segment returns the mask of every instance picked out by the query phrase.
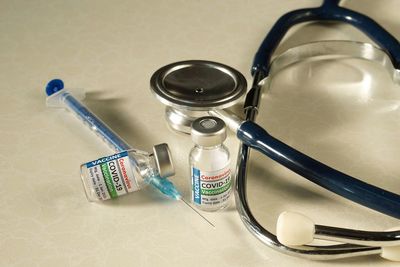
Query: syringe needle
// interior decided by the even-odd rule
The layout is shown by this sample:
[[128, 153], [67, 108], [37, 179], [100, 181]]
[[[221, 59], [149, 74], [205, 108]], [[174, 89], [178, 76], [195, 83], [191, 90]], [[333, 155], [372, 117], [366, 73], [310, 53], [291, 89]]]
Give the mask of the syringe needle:
[[170, 181], [166, 178], [162, 178], [159, 176], [151, 176], [145, 179], [145, 181], [156, 188], [165, 195], [172, 199], [179, 200], [180, 200], [185, 204], [192, 210], [195, 212], [206, 221], [213, 227], [215, 228], [215, 226], [208, 220], [196, 210], [188, 203], [185, 201], [179, 192], [175, 187], [171, 181]]
[[184, 203], [192, 210], [195, 212], [206, 221], [213, 227], [215, 228], [215, 225], [213, 224], [201, 214], [196, 210], [188, 203], [181, 197], [180, 200]]

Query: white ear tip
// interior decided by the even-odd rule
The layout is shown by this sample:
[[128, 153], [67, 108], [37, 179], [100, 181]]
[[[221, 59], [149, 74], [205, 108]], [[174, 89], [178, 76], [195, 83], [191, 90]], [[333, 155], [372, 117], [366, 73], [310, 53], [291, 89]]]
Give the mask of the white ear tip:
[[298, 246], [302, 245], [307, 244], [313, 241], [315, 230], [315, 226], [312, 220], [305, 216], [299, 213], [291, 212], [284, 212], [280, 214], [277, 223], [277, 237], [279, 241], [283, 244], [287, 246]]
[[[388, 246], [386, 247], [382, 247], [381, 257], [388, 260], [393, 261], [400, 261], [400, 246]], [[400, 231], [400, 227], [396, 227], [394, 228], [389, 229], [386, 231]]]

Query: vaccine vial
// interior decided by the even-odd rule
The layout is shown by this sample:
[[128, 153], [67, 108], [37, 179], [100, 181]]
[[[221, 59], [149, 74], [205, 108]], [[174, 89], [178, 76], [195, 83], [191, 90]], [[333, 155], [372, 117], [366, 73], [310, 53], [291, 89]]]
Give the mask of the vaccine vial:
[[207, 211], [215, 211], [223, 209], [228, 206], [232, 187], [230, 161], [230, 155], [228, 149], [222, 144], [227, 137], [226, 128], [224, 121], [216, 117], [207, 116], [195, 120], [192, 124], [191, 135], [192, 139], [195, 144], [190, 153], [189, 158], [191, 177], [191, 202], [199, 209]]
[[116, 198], [129, 193], [139, 190], [147, 185], [144, 179], [157, 175], [164, 177], [171, 176], [175, 174], [169, 149], [167, 144], [160, 144], [153, 147], [153, 153], [132, 149], [94, 160], [81, 165], [81, 177], [85, 193], [88, 201], [101, 201]]

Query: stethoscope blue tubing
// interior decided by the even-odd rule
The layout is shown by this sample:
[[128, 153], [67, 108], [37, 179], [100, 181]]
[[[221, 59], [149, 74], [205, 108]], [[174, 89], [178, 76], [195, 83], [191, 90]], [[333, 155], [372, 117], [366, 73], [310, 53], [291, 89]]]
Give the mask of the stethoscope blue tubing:
[[[296, 10], [283, 15], [276, 23], [263, 41], [255, 56], [252, 72], [254, 79], [253, 86], [247, 95], [245, 103], [246, 121], [241, 124], [237, 132], [237, 136], [243, 143], [240, 150], [241, 154], [238, 160], [237, 184], [236, 189], [243, 206], [248, 208], [246, 193], [246, 169], [249, 152], [249, 147], [257, 150], [303, 177], [334, 193], [367, 207], [396, 218], [400, 218], [400, 196], [396, 194], [364, 182], [332, 168], [294, 149], [268, 134], [264, 129], [254, 123], [261, 93], [261, 88], [258, 84], [262, 79], [268, 76], [270, 63], [273, 52], [289, 28], [298, 23], [317, 20], [329, 20], [350, 23], [368, 35], [390, 55], [394, 66], [398, 69], [400, 65], [400, 46], [398, 41], [389, 33], [373, 20], [364, 15], [338, 6], [339, 0], [325, 0], [321, 7], [316, 8]], [[246, 212], [251, 215], [249, 208]]]
[[[239, 197], [239, 203], [237, 203], [237, 208], [239, 209], [239, 213], [245, 225], [251, 232], [254, 235], [258, 238], [265, 244], [282, 252], [289, 254], [317, 260], [326, 259], [325, 255], [331, 255], [335, 258], [340, 258], [361, 255], [379, 249], [375, 247], [359, 246], [348, 244], [331, 245], [322, 247], [288, 247], [280, 243], [275, 235], [270, 232], [261, 225], [253, 215], [250, 209], [250, 207], [247, 201], [247, 185], [246, 181], [247, 167], [250, 150], [250, 146], [243, 144], [240, 148], [238, 163], [237, 176], [235, 183], [235, 193], [236, 201]], [[254, 120], [257, 112], [255, 109], [249, 109], [246, 114], [249, 120]]]
[[332, 168], [292, 148], [268, 134], [265, 130], [256, 124], [250, 121], [245, 121], [239, 128], [237, 134], [238, 138], [244, 143], [257, 150], [296, 173], [321, 186], [335, 193], [353, 201], [396, 218], [400, 218], [400, 196], [393, 193], [361, 181]]

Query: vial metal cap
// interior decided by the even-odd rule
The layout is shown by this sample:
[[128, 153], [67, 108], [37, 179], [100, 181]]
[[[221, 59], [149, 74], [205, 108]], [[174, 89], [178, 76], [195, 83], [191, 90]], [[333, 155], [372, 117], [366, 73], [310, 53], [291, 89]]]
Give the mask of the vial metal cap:
[[153, 153], [157, 167], [158, 170], [161, 177], [165, 178], [166, 177], [172, 176], [175, 174], [175, 170], [173, 165], [172, 158], [168, 145], [169, 144], [163, 143], [161, 144], [155, 145], [153, 148]]
[[209, 116], [205, 116], [207, 117], [202, 117], [197, 119], [192, 123], [191, 134], [193, 142], [201, 146], [205, 146], [206, 147], [211, 146], [215, 146], [221, 144], [225, 140], [227, 136], [225, 123], [222, 119], [215, 117]]

